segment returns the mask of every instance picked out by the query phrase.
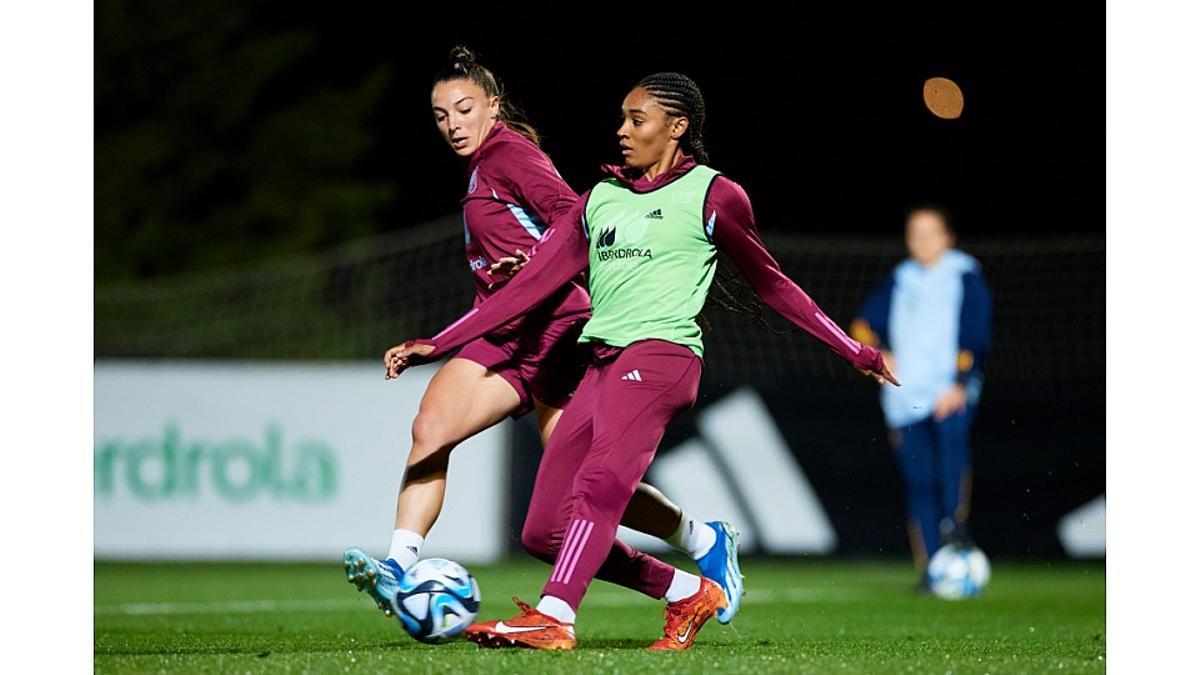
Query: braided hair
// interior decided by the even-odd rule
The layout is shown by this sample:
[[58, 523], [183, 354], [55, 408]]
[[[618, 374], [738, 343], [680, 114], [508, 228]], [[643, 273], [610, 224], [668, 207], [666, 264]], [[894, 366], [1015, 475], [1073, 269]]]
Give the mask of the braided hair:
[[703, 142], [703, 127], [705, 119], [705, 103], [700, 90], [694, 81], [685, 75], [673, 72], [663, 72], [650, 75], [638, 82], [636, 86], [646, 89], [658, 102], [670, 116], [685, 117], [690, 121], [681, 143], [685, 151], [690, 154], [701, 164], [707, 164], [709, 160]]
[[448, 65], [438, 72], [433, 81], [434, 86], [440, 83], [459, 79], [467, 79], [479, 86], [489, 96], [497, 96], [500, 100], [498, 117], [509, 127], [540, 147], [540, 136], [534, 127], [530, 124], [522, 111], [508, 100], [503, 87], [493, 73], [477, 61], [477, 54], [465, 46], [459, 45], [451, 50]]

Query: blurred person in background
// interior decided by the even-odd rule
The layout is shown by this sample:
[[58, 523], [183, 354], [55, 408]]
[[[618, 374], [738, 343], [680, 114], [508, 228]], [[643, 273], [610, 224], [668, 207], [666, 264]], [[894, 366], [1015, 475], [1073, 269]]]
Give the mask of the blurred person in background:
[[880, 348], [889, 366], [906, 386], [881, 388], [881, 403], [891, 443], [896, 451], [906, 490], [909, 538], [914, 562], [922, 574], [920, 589], [928, 587], [925, 571], [929, 559], [943, 543], [969, 543], [967, 527], [972, 478], [969, 432], [983, 382], [981, 366], [990, 346], [992, 299], [977, 259], [955, 248], [955, 232], [948, 212], [940, 206], [926, 205], [909, 209], [906, 220], [906, 244], [910, 255], [873, 289], [850, 329], [857, 340]]
[[[587, 366], [576, 342], [591, 313], [591, 298], [577, 277], [547, 289], [546, 298], [533, 310], [467, 343], [438, 370], [426, 389], [412, 427], [412, 443], [397, 504], [394, 529], [386, 558], [375, 559], [356, 546], [345, 551], [343, 563], [348, 580], [371, 598], [388, 615], [402, 573], [418, 561], [426, 537], [438, 517], [445, 498], [450, 454], [459, 443], [505, 420], [534, 412], [543, 445], [548, 443]], [[469, 179], [462, 202], [467, 264], [475, 280], [476, 306], [508, 284], [511, 273], [521, 267], [551, 221], [571, 211], [578, 199], [540, 147], [537, 132], [507, 100], [496, 78], [466, 46], [453, 48], [448, 65], [435, 76], [431, 97], [433, 120], [453, 152], [466, 161]], [[737, 532], [728, 522], [698, 522], [649, 484], [639, 483], [620, 524], [664, 540], [693, 559], [709, 576], [737, 564]], [[733, 587], [720, 576], [728, 602], [735, 605], [741, 593], [740, 576]], [[390, 365], [395, 347], [384, 356], [384, 363]]]

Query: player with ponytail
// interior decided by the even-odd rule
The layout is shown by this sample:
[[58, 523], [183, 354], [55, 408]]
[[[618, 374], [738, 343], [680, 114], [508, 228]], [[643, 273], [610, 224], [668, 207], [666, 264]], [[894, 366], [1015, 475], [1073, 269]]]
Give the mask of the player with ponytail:
[[[387, 558], [377, 560], [358, 548], [348, 549], [343, 559], [348, 578], [389, 614], [398, 579], [419, 557], [425, 537], [437, 519], [445, 496], [449, 455], [459, 443], [509, 417], [516, 418], [534, 410], [543, 444], [547, 444], [585, 368], [576, 340], [590, 314], [590, 298], [577, 279], [564, 279], [528, 312], [503, 326], [497, 325], [469, 342], [438, 371], [428, 386], [412, 426], [412, 443], [397, 505], [395, 525]], [[462, 202], [468, 267], [474, 275], [477, 307], [509, 281], [504, 275], [490, 273], [536, 245], [550, 222], [570, 212], [578, 198], [538, 146], [538, 134], [506, 97], [496, 77], [464, 46], [452, 50], [449, 63], [433, 78], [432, 111], [438, 129], [456, 154], [468, 160], [468, 187]], [[661, 538], [706, 564], [727, 559], [726, 551], [716, 548], [720, 523], [699, 524], [650, 485], [639, 484], [623, 524]], [[390, 364], [392, 349], [384, 358]]]

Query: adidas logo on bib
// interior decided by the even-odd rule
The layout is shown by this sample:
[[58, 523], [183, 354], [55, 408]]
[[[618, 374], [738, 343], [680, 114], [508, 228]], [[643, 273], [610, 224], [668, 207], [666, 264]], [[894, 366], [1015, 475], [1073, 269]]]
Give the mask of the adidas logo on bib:
[[643, 381], [639, 371], [636, 369], [621, 377], [622, 380], [637, 381]]
[[662, 213], [660, 208], [654, 210], [647, 214], [646, 214], [645, 218], [650, 219], [659, 219], [659, 220], [663, 219]]

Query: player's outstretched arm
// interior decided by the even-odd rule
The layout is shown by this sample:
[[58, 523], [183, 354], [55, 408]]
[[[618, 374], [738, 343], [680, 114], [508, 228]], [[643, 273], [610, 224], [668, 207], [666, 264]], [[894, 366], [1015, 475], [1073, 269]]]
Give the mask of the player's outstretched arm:
[[705, 207], [706, 223], [710, 225], [712, 238], [719, 249], [727, 253], [758, 295], [774, 310], [824, 343], [849, 363], [881, 384], [889, 382], [899, 387], [899, 382], [884, 363], [882, 356], [878, 350], [854, 340], [832, 321], [803, 290], [782, 272], [777, 262], [765, 248], [757, 231], [749, 199], [739, 185], [724, 177], [718, 177], [712, 186]]
[[398, 376], [405, 368], [433, 360], [527, 313], [584, 270], [587, 266], [587, 245], [582, 235], [580, 221], [583, 199], [564, 218], [546, 231], [533, 251], [528, 265], [501, 289], [432, 338], [409, 341], [391, 349], [385, 354], [386, 380]]

